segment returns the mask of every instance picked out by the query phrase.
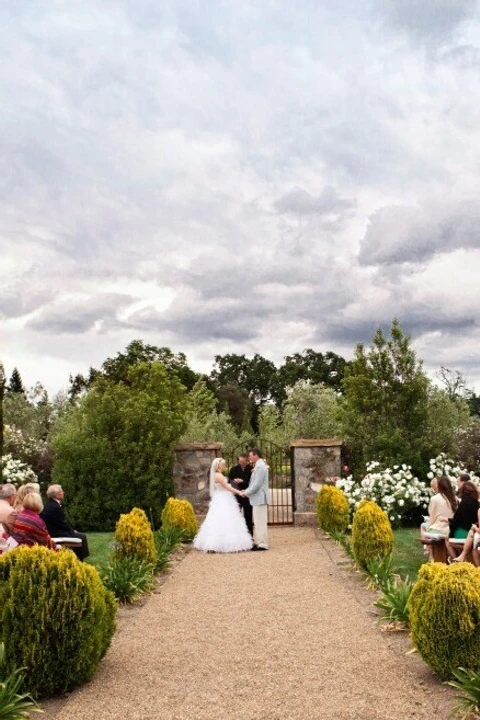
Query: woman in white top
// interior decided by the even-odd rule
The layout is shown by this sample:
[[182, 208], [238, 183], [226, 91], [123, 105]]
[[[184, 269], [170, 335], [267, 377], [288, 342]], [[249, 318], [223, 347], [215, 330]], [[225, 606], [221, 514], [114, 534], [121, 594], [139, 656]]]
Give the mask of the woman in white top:
[[449, 478], [445, 476], [437, 477], [437, 491], [430, 501], [428, 510], [429, 514], [429, 522], [425, 532], [432, 534], [437, 534], [445, 536], [449, 535], [449, 526], [448, 519], [452, 517], [457, 507], [457, 501]]
[[[449, 533], [449, 526], [448, 519], [452, 517], [457, 506], [457, 503], [450, 480], [445, 475], [432, 480], [431, 486], [435, 493], [431, 499], [428, 508], [428, 521], [421, 526], [421, 535], [422, 539], [429, 539], [433, 536], [442, 537], [448, 537]], [[431, 551], [430, 546], [427, 547], [431, 557]]]

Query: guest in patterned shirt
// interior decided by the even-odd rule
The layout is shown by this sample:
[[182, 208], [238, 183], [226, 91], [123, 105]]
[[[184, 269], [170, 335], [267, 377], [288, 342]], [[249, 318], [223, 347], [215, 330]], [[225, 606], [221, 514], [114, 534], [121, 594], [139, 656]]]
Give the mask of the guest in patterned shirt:
[[39, 515], [40, 512], [43, 508], [43, 503], [41, 497], [38, 493], [33, 492], [26, 495], [23, 501], [23, 508], [19, 513], [13, 525], [11, 535], [18, 544], [31, 546], [36, 545], [41, 545], [53, 550], [57, 549], [47, 530], [45, 523]]

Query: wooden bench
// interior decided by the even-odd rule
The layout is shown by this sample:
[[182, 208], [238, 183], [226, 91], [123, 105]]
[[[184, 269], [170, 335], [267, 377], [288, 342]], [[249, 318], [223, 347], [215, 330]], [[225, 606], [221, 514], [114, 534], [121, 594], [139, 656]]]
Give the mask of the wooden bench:
[[[429, 538], [427, 539], [417, 538], [417, 541], [424, 545], [429, 545], [432, 549], [433, 562], [438, 562], [447, 563], [448, 556], [444, 538], [440, 537], [436, 538]], [[461, 552], [465, 543], [451, 538], [450, 545]], [[473, 564], [473, 557], [471, 551], [467, 555], [466, 561]]]
[[52, 539], [56, 545], [64, 548], [77, 548], [81, 546], [82, 542], [81, 538], [69, 537], [56, 537]]

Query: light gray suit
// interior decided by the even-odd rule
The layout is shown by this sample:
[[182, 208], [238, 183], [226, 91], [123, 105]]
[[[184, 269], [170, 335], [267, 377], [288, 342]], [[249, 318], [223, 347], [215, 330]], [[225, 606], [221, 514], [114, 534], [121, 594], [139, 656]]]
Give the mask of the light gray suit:
[[269, 477], [268, 468], [264, 460], [259, 458], [255, 464], [250, 480], [249, 487], [245, 490], [245, 494], [249, 499], [253, 510], [254, 532], [254, 540], [256, 545], [264, 549], [268, 549], [268, 530], [267, 532], [268, 520], [269, 484]]
[[268, 467], [263, 459], [259, 459], [255, 465], [250, 480], [249, 486], [244, 493], [248, 496], [252, 506], [265, 505], [269, 503], [269, 480]]

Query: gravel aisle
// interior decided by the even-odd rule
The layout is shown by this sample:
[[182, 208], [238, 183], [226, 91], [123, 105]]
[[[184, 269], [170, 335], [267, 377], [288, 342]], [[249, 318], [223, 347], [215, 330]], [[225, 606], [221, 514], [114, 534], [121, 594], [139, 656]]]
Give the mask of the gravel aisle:
[[405, 656], [405, 639], [379, 631], [366, 608], [371, 599], [358, 581], [338, 568], [333, 558], [339, 553], [330, 541], [319, 541], [310, 528], [281, 528], [270, 530], [271, 548], [268, 552], [224, 555], [189, 553], [162, 587], [119, 632], [93, 681], [74, 693], [47, 717], [62, 720], [158, 719], [168, 720], [283, 720], [314, 718], [325, 720], [429, 720], [447, 717], [453, 701], [449, 690], [433, 679], [421, 660]]

